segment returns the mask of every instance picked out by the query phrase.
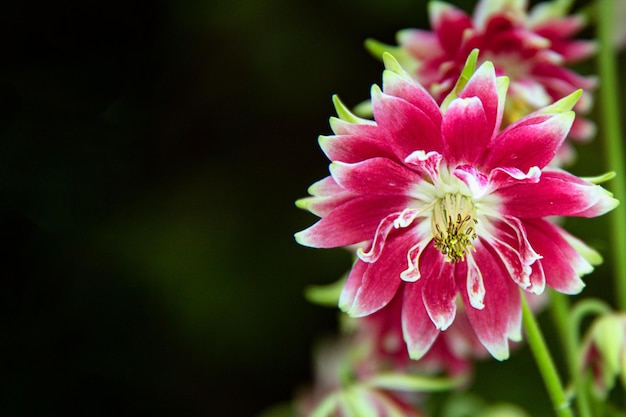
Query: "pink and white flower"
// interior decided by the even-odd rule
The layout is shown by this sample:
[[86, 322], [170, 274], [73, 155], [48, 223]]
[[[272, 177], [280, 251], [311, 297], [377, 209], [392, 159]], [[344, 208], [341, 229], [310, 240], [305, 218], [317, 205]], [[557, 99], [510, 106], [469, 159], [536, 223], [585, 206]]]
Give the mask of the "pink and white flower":
[[[564, 67], [590, 57], [597, 48], [593, 41], [572, 39], [587, 23], [582, 16], [568, 15], [563, 2], [558, 0], [540, 3], [527, 12], [527, 0], [480, 0], [471, 16], [455, 6], [439, 1], [431, 1], [428, 8], [432, 31], [417, 29], [406, 29], [397, 33], [398, 47], [388, 46], [369, 39], [366, 45], [378, 58], [383, 50], [391, 52], [412, 75], [434, 95], [436, 102], [441, 102], [452, 89], [463, 67], [469, 53], [474, 49], [481, 50], [481, 59], [493, 61], [497, 75], [507, 75], [510, 79], [509, 97], [504, 112], [504, 123], [508, 124], [537, 109], [548, 105], [580, 89], [586, 90], [574, 108], [580, 114], [586, 113], [592, 105], [592, 98], [589, 92], [596, 86], [596, 79], [589, 77], [584, 77]], [[569, 135], [574, 140], [589, 140], [595, 134], [595, 127], [591, 121], [579, 117], [575, 121]]]
[[403, 335], [412, 359], [420, 358], [427, 352], [440, 332], [449, 328], [455, 318], [458, 303], [462, 305], [480, 341], [496, 359], [508, 358], [508, 341], [521, 339], [520, 288], [540, 295], [547, 285], [563, 293], [578, 293], [584, 285], [579, 276], [594, 268], [575, 248], [584, 244], [547, 220], [547, 216], [599, 216], [619, 204], [605, 189], [556, 168], [547, 167], [565, 138], [574, 120], [573, 108], [580, 91], [524, 117], [500, 131], [508, 79], [496, 76], [493, 63], [486, 61], [474, 72], [470, 61], [452, 94], [440, 106], [421, 84], [417, 83], [392, 56], [386, 53], [382, 92], [378, 85], [372, 88], [373, 121], [356, 117], [335, 99], [339, 117], [330, 119], [335, 135], [319, 137], [321, 147], [331, 161], [330, 175], [309, 188], [311, 196], [296, 203], [322, 218], [316, 224], [296, 234], [297, 241], [305, 246], [330, 248], [359, 244], [358, 257], [340, 297], [340, 308], [353, 317], [369, 316], [389, 303], [403, 283], [402, 318]]

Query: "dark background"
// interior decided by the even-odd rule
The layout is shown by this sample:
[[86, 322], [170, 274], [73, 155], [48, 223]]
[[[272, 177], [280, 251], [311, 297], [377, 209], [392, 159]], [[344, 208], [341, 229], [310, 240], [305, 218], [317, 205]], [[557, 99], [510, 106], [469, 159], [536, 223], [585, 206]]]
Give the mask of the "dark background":
[[[330, 133], [328, 118], [333, 112], [330, 95], [337, 92], [351, 106], [368, 97], [370, 84], [379, 82], [381, 65], [361, 47], [366, 36], [393, 43], [395, 31], [407, 27], [428, 27], [423, 0], [374, 1], [195, 0], [146, 2], [113, 0], [105, 2], [12, 2], [0, 16], [0, 234], [3, 247], [0, 256], [0, 416], [58, 416], [72, 414], [95, 416], [253, 416], [273, 403], [289, 400], [296, 389], [308, 381], [311, 347], [317, 338], [335, 330], [336, 311], [307, 304], [302, 293], [306, 285], [333, 282], [349, 267], [349, 257], [340, 250], [311, 250], [295, 245], [292, 234], [314, 222], [314, 217], [295, 208], [292, 201], [305, 195], [308, 185], [327, 174], [327, 162], [317, 146], [317, 135]], [[483, 394], [493, 400], [506, 399], [542, 409], [547, 401], [534, 369], [527, 367], [527, 353], [521, 352], [519, 360], [485, 365]], [[520, 376], [509, 391], [491, 376], [506, 369]], [[602, 244], [602, 231], [590, 232], [592, 243]], [[529, 405], [522, 401], [536, 391], [538, 399]], [[585, 164], [586, 175], [600, 172]], [[515, 389], [527, 379], [528, 391]]]

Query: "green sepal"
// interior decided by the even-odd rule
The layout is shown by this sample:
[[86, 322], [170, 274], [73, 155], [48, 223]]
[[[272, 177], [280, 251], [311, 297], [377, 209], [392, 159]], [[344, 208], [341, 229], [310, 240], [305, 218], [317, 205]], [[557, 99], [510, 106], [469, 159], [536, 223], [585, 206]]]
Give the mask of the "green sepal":
[[370, 118], [370, 120], [373, 116], [373, 111], [372, 104], [371, 100], [365, 100], [353, 107], [353, 113], [357, 116], [363, 118]]
[[350, 111], [347, 106], [346, 107], [336, 94], [332, 96], [332, 100], [338, 117], [342, 120], [350, 123], [357, 124], [367, 123], [368, 121], [357, 116]]
[[309, 302], [323, 306], [332, 307], [337, 307], [340, 295], [346, 280], [345, 276], [335, 282], [325, 285], [310, 285], [305, 288], [305, 297]]
[[367, 38], [364, 43], [365, 49], [373, 56], [378, 59], [382, 59], [383, 54], [387, 52], [396, 55], [400, 55], [406, 52], [399, 46], [395, 46], [386, 44], [371, 38]]
[[392, 54], [406, 70], [412, 72], [416, 70], [419, 64], [417, 60], [411, 56], [408, 50], [400, 46], [395, 46], [386, 44], [370, 38], [365, 40], [365, 47], [368, 52], [378, 60], [384, 60], [384, 54]]
[[596, 266], [603, 264], [603, 258], [601, 254], [597, 251], [586, 244], [584, 242], [573, 236], [568, 234], [562, 235], [570, 245], [590, 264]]
[[529, 417], [529, 414], [519, 407], [515, 405], [506, 403], [500, 403], [489, 406], [481, 415], [481, 417]]
[[357, 385], [345, 390], [342, 393], [344, 404], [350, 411], [349, 415], [361, 417], [378, 417], [376, 408], [370, 399], [371, 394], [360, 385]]
[[472, 75], [474, 74], [479, 51], [478, 49], [473, 49], [471, 53], [467, 57], [464, 67], [454, 87], [448, 95], [443, 101], [441, 105], [442, 112], [446, 112], [445, 111], [452, 101], [458, 97], [458, 93], [464, 89]]
[[441, 413], [442, 417], [530, 417], [530, 415], [517, 405], [501, 402], [503, 403], [490, 404], [473, 394], [465, 394], [454, 395], [448, 398]]
[[428, 392], [447, 391], [456, 388], [466, 382], [466, 377], [451, 378], [439, 377], [429, 377], [421, 375], [414, 375], [403, 373], [386, 373], [375, 376], [367, 381], [367, 385], [383, 389], [405, 391]]
[[608, 181], [612, 179], [617, 175], [614, 171], [610, 171], [601, 175], [592, 177], [582, 177], [580, 178], [584, 180], [592, 183], [598, 185]]
[[391, 71], [408, 79], [412, 78], [402, 65], [395, 55], [388, 52], [384, 52], [382, 56], [383, 62], [386, 70]]
[[339, 398], [339, 393], [333, 393], [325, 397], [313, 411], [310, 415], [310, 417], [329, 417], [333, 415], [336, 408], [338, 404]]
[[538, 114], [555, 114], [567, 112], [571, 111], [572, 109], [583, 93], [583, 89], [579, 89], [549, 105], [542, 108], [535, 113]]

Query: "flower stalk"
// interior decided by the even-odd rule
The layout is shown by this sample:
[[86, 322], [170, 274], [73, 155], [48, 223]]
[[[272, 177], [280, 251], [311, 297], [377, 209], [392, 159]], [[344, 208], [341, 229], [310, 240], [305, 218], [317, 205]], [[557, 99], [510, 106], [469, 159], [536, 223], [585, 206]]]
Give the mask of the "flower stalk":
[[574, 417], [569, 403], [567, 399], [553, 360], [534, 316], [527, 302], [525, 297], [522, 297], [522, 319], [528, 342], [536, 362], [545, 384], [556, 413], [557, 417]]
[[[610, 187], [617, 199], [624, 199], [626, 195], [626, 180], [623, 160], [624, 154], [619, 122], [619, 103], [617, 95], [618, 89], [617, 83], [615, 53], [612, 43], [613, 28], [612, 26], [613, 0], [598, 0], [597, 5], [597, 27], [599, 43], [598, 62], [598, 69], [602, 84], [599, 90], [599, 96], [601, 107], [599, 114], [600, 120], [604, 130], [606, 161], [610, 170], [614, 170], [617, 174]], [[626, 228], [626, 207], [622, 204], [610, 215], [613, 256], [617, 303], [621, 310], [626, 310], [626, 259], [623, 255], [626, 251], [626, 236], [624, 232]]]
[[570, 302], [566, 295], [552, 291], [550, 295], [551, 299], [551, 309], [554, 321], [561, 341], [568, 370], [575, 392], [575, 397], [576, 407], [580, 417], [593, 417], [584, 379], [581, 378], [578, 362], [578, 331], [577, 326], [571, 324]]

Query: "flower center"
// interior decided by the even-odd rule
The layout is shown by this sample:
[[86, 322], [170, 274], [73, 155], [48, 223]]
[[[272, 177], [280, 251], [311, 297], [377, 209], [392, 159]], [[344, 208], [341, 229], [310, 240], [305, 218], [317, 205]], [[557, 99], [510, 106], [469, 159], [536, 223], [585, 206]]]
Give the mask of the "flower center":
[[446, 257], [446, 261], [454, 263], [460, 261], [464, 261], [465, 255], [470, 249], [475, 249], [472, 242], [476, 237], [475, 226], [477, 222], [476, 217], [476, 210], [470, 198], [459, 193], [447, 193], [445, 196], [436, 200], [433, 207], [433, 214], [431, 218], [431, 227], [435, 243], [435, 247]]

